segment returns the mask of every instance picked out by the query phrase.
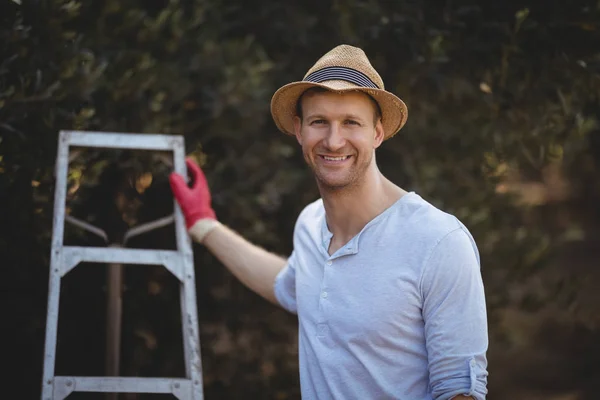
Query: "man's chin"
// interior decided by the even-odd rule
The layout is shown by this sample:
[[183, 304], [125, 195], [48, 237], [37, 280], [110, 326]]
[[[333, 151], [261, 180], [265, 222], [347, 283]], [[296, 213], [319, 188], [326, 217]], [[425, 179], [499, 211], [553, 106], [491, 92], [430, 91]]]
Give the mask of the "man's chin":
[[333, 179], [322, 177], [317, 176], [318, 185], [321, 190], [334, 191], [342, 191], [351, 187], [353, 182], [349, 179]]

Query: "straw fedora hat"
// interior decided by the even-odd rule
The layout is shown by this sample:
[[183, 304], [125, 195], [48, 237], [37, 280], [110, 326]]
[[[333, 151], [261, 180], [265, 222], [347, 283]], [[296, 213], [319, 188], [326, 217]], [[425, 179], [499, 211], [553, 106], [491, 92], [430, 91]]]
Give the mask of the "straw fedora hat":
[[384, 140], [393, 136], [405, 125], [408, 115], [408, 111], [404, 102], [393, 94], [385, 90], [383, 80], [371, 64], [365, 53], [362, 49], [347, 45], [339, 45], [321, 57], [307, 72], [302, 81], [289, 83], [283, 86], [276, 91], [271, 100], [271, 113], [277, 127], [283, 132], [289, 135], [294, 135], [294, 128], [293, 121], [296, 114], [297, 101], [304, 92], [313, 87], [320, 87], [335, 92], [360, 91], [368, 94], [378, 103], [381, 110], [382, 123], [385, 134]]

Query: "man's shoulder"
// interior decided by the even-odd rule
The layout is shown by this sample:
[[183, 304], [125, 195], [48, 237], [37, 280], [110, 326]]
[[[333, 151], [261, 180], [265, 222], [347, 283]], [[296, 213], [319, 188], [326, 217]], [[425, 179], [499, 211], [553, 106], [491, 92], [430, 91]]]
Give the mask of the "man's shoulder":
[[304, 220], [314, 220], [319, 218], [323, 216], [325, 212], [322, 198], [318, 198], [318, 199], [306, 205], [300, 213], [298, 219], [299, 221]]
[[313, 235], [319, 233], [322, 221], [325, 215], [325, 212], [322, 199], [320, 198], [305, 206], [298, 216], [295, 225], [295, 234], [299, 234], [301, 232], [308, 232]]
[[402, 229], [408, 231], [410, 236], [413, 240], [421, 242], [425, 247], [434, 246], [451, 233], [455, 231], [460, 230], [466, 233], [468, 237], [472, 236], [466, 226], [452, 213], [444, 210], [440, 207], [434, 205], [417, 194], [412, 193], [402, 210], [398, 215], [400, 219], [399, 223], [402, 227]]

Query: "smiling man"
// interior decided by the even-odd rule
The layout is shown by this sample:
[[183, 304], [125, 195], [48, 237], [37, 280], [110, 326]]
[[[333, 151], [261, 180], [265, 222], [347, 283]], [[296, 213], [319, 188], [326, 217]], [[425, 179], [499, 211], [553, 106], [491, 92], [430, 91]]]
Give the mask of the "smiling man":
[[258, 294], [298, 316], [300, 381], [303, 399], [484, 399], [487, 393], [487, 315], [477, 247], [467, 228], [455, 217], [436, 208], [414, 192], [407, 192], [386, 178], [378, 169], [374, 150], [400, 130], [406, 122], [407, 109], [403, 101], [384, 89], [383, 81], [361, 49], [342, 44], [328, 52], [308, 71], [303, 80], [283, 86], [272, 97], [271, 110], [275, 123], [282, 132], [296, 137], [308, 165], [314, 173], [321, 197], [306, 207], [298, 217], [293, 238], [294, 250], [287, 260], [250, 243], [218, 221], [211, 207], [210, 192], [203, 173], [197, 165], [187, 161], [195, 181], [191, 188], [176, 173], [171, 176], [173, 192], [184, 213], [189, 231], [194, 240], [203, 244], [243, 283]]

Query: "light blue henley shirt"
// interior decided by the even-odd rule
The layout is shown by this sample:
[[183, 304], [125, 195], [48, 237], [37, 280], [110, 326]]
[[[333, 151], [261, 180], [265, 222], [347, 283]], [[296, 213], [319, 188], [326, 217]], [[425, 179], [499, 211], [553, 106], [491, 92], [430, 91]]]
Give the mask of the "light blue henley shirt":
[[462, 393], [481, 400], [487, 395], [487, 352], [488, 342], [486, 308], [477, 247], [470, 233], [458, 219], [436, 208], [411, 191], [368, 223], [361, 232], [331, 256], [327, 252], [332, 235], [327, 226], [322, 199], [305, 207], [296, 223], [293, 242], [294, 248], [286, 266], [275, 279], [275, 296], [285, 309], [297, 314], [299, 323], [299, 362], [302, 399], [401, 399], [410, 400], [435, 399], [446, 400]]

